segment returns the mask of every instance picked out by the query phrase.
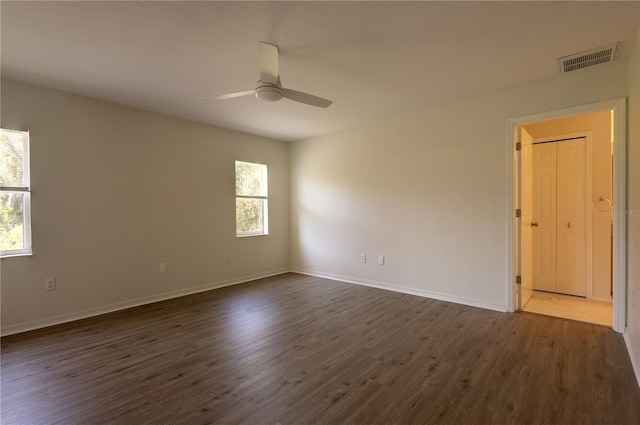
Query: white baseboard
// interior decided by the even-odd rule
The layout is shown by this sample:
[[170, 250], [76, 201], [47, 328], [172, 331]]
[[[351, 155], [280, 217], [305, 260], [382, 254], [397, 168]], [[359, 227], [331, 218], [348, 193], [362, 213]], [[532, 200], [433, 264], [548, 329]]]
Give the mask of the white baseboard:
[[292, 269], [291, 271], [295, 273], [341, 281], [350, 283], [403, 293], [465, 305], [475, 307], [502, 312], [507, 312], [507, 305], [490, 303], [485, 301], [424, 290], [409, 287], [400, 285], [368, 280], [348, 276], [303, 269]]
[[591, 300], [601, 302], [605, 302], [611, 304], [613, 303], [613, 299], [609, 297], [610, 298], [606, 298], [592, 297]]
[[635, 376], [639, 386], [640, 386], [640, 347], [635, 347], [629, 333], [628, 328], [625, 328], [623, 335], [624, 339], [631, 361]]
[[143, 305], [207, 291], [259, 279], [273, 276], [289, 272], [288, 268], [280, 270], [274, 270], [256, 274], [239, 277], [198, 286], [131, 300], [125, 302], [112, 304], [66, 314], [36, 320], [3, 327], [0, 332], [0, 336], [6, 336], [52, 326], [122, 310]]

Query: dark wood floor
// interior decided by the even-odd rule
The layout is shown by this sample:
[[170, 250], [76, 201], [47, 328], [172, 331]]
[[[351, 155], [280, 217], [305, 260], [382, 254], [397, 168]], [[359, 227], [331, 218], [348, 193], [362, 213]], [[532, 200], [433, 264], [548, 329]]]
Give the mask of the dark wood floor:
[[506, 314], [328, 280], [292, 274], [288, 274], [2, 339], [1, 424], [293, 424], [640, 424], [640, 394], [622, 338], [609, 328], [524, 313]]

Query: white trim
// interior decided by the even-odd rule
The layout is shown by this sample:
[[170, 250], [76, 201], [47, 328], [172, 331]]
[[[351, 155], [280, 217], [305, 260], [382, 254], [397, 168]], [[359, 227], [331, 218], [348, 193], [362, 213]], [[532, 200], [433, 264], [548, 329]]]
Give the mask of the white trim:
[[640, 353], [636, 351], [632, 341], [627, 327], [623, 333], [623, 337], [631, 360], [632, 365], [638, 385], [640, 386]]
[[515, 124], [511, 125], [509, 120], [507, 123], [506, 146], [508, 163], [506, 180], [507, 192], [506, 215], [509, 224], [507, 229], [506, 250], [506, 274], [505, 279], [507, 286], [505, 304], [507, 312], [515, 312], [518, 301], [516, 298], [519, 293], [515, 290], [516, 275], [519, 271], [520, 260], [519, 253], [518, 220], [515, 216], [515, 209], [519, 207], [518, 192], [516, 182], [519, 177], [514, 173], [518, 168], [519, 155], [515, 149], [516, 143], [519, 142], [519, 133]]
[[[593, 154], [593, 135], [591, 131], [585, 132], [586, 136], [586, 186], [585, 201], [586, 223], [586, 273], [586, 280], [587, 286], [586, 297], [593, 300], [594, 284], [594, 271], [593, 252], [594, 248], [593, 239]], [[611, 181], [612, 174], [609, 174], [609, 181]], [[609, 237], [610, 244], [612, 242], [611, 237]], [[609, 264], [610, 270], [613, 264]]]
[[[514, 252], [515, 256], [515, 275], [521, 278], [520, 284], [516, 284], [515, 308], [519, 310], [527, 303], [523, 301], [522, 280], [523, 274], [523, 245], [523, 227], [521, 224], [522, 220], [523, 202], [522, 195], [524, 191], [522, 188], [524, 179], [523, 173], [521, 171], [523, 168], [523, 148], [522, 129], [514, 127], [514, 144], [520, 144], [520, 149], [516, 149], [514, 155], [514, 165], [518, 171], [514, 181], [515, 194], [514, 207], [520, 211], [520, 218], [513, 212], [513, 217], [514, 228], [516, 236]], [[515, 276], [513, 281], [517, 283]]]
[[22, 232], [23, 240], [23, 248], [17, 249], [0, 250], [0, 258], [7, 258], [32, 255], [31, 210], [31, 156], [30, 152], [31, 148], [30, 131], [25, 131], [0, 128], [0, 131], [10, 139], [10, 143], [19, 142], [22, 144], [23, 152], [22, 165], [23, 167], [22, 186], [13, 187], [9, 186], [1, 186], [0, 191], [11, 193], [19, 193], [23, 194], [23, 218], [22, 222], [23, 228]]
[[[614, 182], [613, 197], [618, 205], [626, 206], [626, 97], [612, 100], [508, 119], [506, 129], [506, 146], [508, 150], [507, 177], [507, 201], [505, 206], [508, 218], [507, 223], [507, 275], [505, 280], [507, 311], [515, 311], [514, 264], [513, 258], [514, 246], [514, 229], [513, 222], [514, 196], [513, 187], [515, 168], [513, 163], [514, 129], [518, 126], [543, 121], [608, 110], [613, 110], [615, 119], [613, 123], [614, 143], [614, 154], [613, 174]], [[620, 334], [625, 329], [626, 315], [626, 215], [614, 215], [614, 231], [613, 280], [614, 291], [613, 302], [613, 329]]]
[[[31, 205], [31, 193], [28, 189], [27, 191], [19, 191], [15, 193], [23, 193], [23, 219], [22, 223], [23, 229], [23, 248], [17, 249], [0, 250], [0, 258], [4, 259], [6, 258], [30, 256], [33, 256], [32, 241]], [[11, 192], [3, 187], [2, 192]]]
[[292, 269], [291, 272], [310, 276], [323, 278], [375, 288], [412, 295], [475, 307], [501, 312], [505, 312], [505, 306], [501, 304], [490, 303], [485, 301], [464, 297], [454, 296], [446, 294], [418, 289], [401, 285], [363, 279], [342, 275], [302, 269]]
[[125, 302], [112, 304], [99, 307], [51, 317], [44, 319], [21, 323], [2, 328], [1, 336], [6, 336], [61, 324], [123, 310], [148, 304], [198, 293], [229, 286], [278, 275], [288, 273], [289, 269], [279, 269], [265, 272], [211, 283], [195, 287], [172, 291], [157, 295], [139, 298], [134, 300], [130, 300]]
[[612, 304], [613, 302], [612, 298], [610, 297], [607, 298], [593, 297], [592, 300], [595, 301], [599, 302]]
[[[626, 275], [627, 271], [626, 248], [626, 215], [614, 215], [613, 224], [613, 313], [613, 329], [618, 332], [623, 332], [626, 326], [626, 302], [627, 290]], [[614, 136], [613, 151], [613, 177], [614, 181], [613, 194], [614, 201], [624, 209], [627, 204], [626, 192], [627, 188], [626, 153], [627, 149], [626, 130], [627, 126], [626, 119], [626, 99], [618, 99], [611, 108], [614, 112], [613, 132]]]

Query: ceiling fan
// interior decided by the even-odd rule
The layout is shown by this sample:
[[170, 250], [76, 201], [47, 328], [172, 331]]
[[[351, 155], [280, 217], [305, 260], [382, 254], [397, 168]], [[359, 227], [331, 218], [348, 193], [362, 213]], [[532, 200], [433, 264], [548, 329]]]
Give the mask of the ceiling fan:
[[271, 102], [280, 101], [283, 97], [294, 101], [317, 107], [326, 108], [332, 104], [332, 101], [306, 93], [282, 87], [279, 74], [278, 47], [274, 45], [264, 42], [259, 42], [259, 56], [260, 78], [255, 89], [226, 94], [214, 97], [217, 100], [222, 100], [254, 94], [259, 99]]

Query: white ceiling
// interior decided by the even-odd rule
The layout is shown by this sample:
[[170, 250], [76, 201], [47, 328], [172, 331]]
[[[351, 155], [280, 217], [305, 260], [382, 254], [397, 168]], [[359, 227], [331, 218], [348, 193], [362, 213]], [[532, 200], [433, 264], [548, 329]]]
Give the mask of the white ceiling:
[[[212, 2], [1, 2], [1, 71], [3, 76], [139, 108], [287, 141], [296, 140], [364, 125], [382, 117], [455, 101], [560, 73], [556, 58], [621, 41], [616, 58], [626, 59], [639, 24], [640, 2]], [[269, 104], [250, 96], [222, 101], [202, 101], [206, 97], [253, 88], [258, 78], [257, 41], [266, 41], [280, 46], [280, 72], [284, 86], [334, 100], [328, 109], [316, 108], [286, 100]]]

